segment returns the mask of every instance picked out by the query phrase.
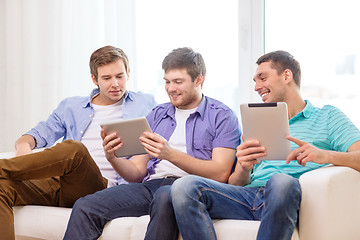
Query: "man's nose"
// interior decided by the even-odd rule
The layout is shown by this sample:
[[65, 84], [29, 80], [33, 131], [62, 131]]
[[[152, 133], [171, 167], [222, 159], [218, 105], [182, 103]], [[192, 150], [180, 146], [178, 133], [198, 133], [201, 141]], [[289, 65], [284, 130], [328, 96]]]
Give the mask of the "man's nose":
[[117, 79], [115, 78], [113, 78], [112, 81], [112, 86], [116, 88], [119, 86], [119, 83]]
[[257, 82], [255, 82], [254, 90], [257, 91], [261, 89], [261, 84], [260, 84]]

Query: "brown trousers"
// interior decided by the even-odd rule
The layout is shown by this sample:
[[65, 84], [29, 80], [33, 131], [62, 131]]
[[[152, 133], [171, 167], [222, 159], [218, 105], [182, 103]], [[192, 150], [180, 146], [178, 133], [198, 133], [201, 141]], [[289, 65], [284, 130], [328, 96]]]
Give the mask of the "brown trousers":
[[77, 199], [84, 196], [106, 188], [107, 186], [107, 180], [103, 178], [98, 167], [83, 144], [77, 141], [67, 140], [41, 152], [26, 155], [9, 159], [0, 159], [0, 240], [11, 240], [15, 239], [14, 226], [13, 206], [28, 205], [42, 205], [51, 206], [72, 207]]

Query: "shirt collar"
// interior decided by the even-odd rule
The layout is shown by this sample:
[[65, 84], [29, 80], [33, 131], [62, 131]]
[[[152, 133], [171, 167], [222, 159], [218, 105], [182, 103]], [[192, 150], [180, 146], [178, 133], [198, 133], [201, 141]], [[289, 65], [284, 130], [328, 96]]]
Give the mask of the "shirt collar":
[[[90, 107], [91, 105], [91, 103], [92, 99], [96, 97], [100, 92], [101, 91], [97, 88], [96, 88], [91, 91], [90, 96], [86, 102], [83, 107], [86, 108], [86, 107]], [[133, 101], [133, 98], [130, 93], [126, 90], [124, 94], [124, 101], [130, 100]]]
[[306, 105], [304, 109], [293, 118], [296, 118], [300, 116], [304, 117], [305, 118], [309, 118], [311, 114], [315, 108], [314, 107], [311, 103], [310, 101], [306, 100], [305, 101]]
[[305, 100], [306, 104], [306, 105], [302, 112], [303, 112], [303, 116], [306, 118], [309, 118], [314, 109], [315, 109], [313, 105], [307, 100]]
[[[201, 117], [202, 118], [203, 118], [205, 111], [207, 103], [207, 100], [205, 96], [203, 95], [202, 94], [202, 99], [200, 103], [200, 104], [195, 112], [198, 112]], [[211, 107], [213, 107], [213, 104], [211, 104]]]
[[[206, 102], [207, 102], [206, 98], [203, 94], [202, 96], [202, 99], [200, 104], [197, 108], [197, 110], [193, 113], [191, 115], [196, 113], [197, 111], [201, 117], [204, 115], [205, 110], [206, 106]], [[169, 116], [173, 118], [175, 118], [175, 108], [174, 106], [170, 104], [170, 105], [166, 113]]]

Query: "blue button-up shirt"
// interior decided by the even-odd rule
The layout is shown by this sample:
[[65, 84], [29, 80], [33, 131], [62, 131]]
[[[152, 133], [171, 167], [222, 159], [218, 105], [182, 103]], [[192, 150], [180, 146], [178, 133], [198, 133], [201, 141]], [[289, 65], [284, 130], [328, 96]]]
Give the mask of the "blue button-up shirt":
[[[63, 137], [63, 141], [70, 139], [80, 141], [85, 131], [89, 125], [94, 115], [94, 110], [92, 106], [91, 101], [95, 96], [99, 94], [99, 89], [94, 89], [88, 97], [70, 97], [63, 100], [53, 112], [46, 121], [43, 121], [39, 123], [33, 128], [25, 134], [31, 135], [35, 138], [37, 143], [36, 148], [52, 146], [57, 140]], [[136, 92], [126, 91], [122, 106], [123, 116], [124, 119], [146, 116], [156, 105], [153, 95]]]
[[[217, 147], [231, 148], [235, 149], [240, 143], [240, 137], [241, 133], [238, 120], [234, 112], [224, 104], [214, 99], [204, 96], [196, 111], [189, 116], [186, 122], [186, 140], [187, 154], [199, 159], [208, 160], [212, 160], [212, 150]], [[150, 126], [154, 132], [159, 134], [167, 140], [169, 140], [174, 131], [176, 126], [175, 115], [175, 107], [169, 103], [165, 103], [157, 106], [147, 117]], [[150, 175], [155, 173], [155, 166], [161, 160], [152, 157], [151, 158], [148, 164], [148, 175], [143, 181], [147, 180]]]

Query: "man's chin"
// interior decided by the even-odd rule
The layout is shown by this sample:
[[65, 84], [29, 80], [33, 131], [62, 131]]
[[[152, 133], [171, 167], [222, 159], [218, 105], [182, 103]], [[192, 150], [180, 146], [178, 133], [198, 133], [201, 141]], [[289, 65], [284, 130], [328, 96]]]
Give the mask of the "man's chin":
[[180, 107], [181, 106], [181, 102], [179, 101], [170, 100], [171, 104], [175, 107]]
[[173, 101], [171, 101], [171, 103], [174, 107], [178, 107], [179, 105], [177, 102]]
[[119, 102], [121, 99], [121, 97], [117, 97], [115, 98], [111, 98], [111, 101], [114, 103]]
[[264, 98], [261, 100], [265, 103], [270, 103], [272, 101], [268, 98]]

